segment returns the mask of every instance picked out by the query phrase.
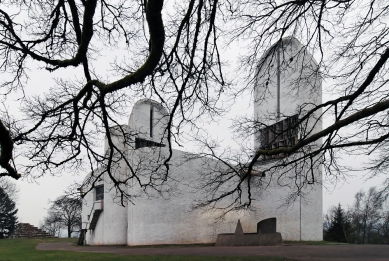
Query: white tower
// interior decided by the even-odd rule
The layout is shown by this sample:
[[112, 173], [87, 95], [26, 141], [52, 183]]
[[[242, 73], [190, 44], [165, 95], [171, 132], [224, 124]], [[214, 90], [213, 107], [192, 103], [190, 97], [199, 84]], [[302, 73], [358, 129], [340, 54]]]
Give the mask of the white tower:
[[[254, 114], [258, 130], [255, 134], [255, 149], [264, 149], [269, 150], [287, 147], [293, 147], [299, 141], [323, 129], [320, 117], [322, 110], [318, 110], [304, 121], [300, 121], [311, 109], [322, 102], [321, 80], [318, 65], [311, 54], [307, 50], [297, 39], [291, 37], [284, 39], [270, 48], [263, 56], [258, 66], [258, 71], [255, 88]], [[321, 165], [317, 157], [306, 161], [307, 164], [291, 163], [291, 159], [297, 159], [301, 152], [287, 155], [283, 153], [273, 155], [265, 155], [258, 159], [256, 168], [261, 171], [268, 170], [270, 166], [274, 166], [278, 163], [289, 164], [285, 167], [273, 168], [273, 172], [268, 173], [272, 178], [267, 177], [273, 184], [274, 188], [279, 190], [279, 199], [288, 197], [288, 193], [300, 191], [295, 198], [296, 217], [297, 221], [293, 225], [285, 223], [285, 230], [298, 230], [299, 238], [292, 238], [303, 240], [322, 240], [322, 184]], [[319, 140], [305, 148], [317, 148], [323, 142]], [[274, 202], [269, 202], [269, 208]]]

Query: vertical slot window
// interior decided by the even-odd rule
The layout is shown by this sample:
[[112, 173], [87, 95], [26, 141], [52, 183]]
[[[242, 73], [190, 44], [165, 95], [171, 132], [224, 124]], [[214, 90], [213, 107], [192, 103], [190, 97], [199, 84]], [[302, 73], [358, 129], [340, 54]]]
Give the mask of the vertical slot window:
[[150, 136], [152, 139], [153, 135], [153, 115], [154, 117], [153, 113], [154, 114], [153, 110], [153, 106], [151, 104], [150, 106], [150, 117], [149, 121], [150, 127]]

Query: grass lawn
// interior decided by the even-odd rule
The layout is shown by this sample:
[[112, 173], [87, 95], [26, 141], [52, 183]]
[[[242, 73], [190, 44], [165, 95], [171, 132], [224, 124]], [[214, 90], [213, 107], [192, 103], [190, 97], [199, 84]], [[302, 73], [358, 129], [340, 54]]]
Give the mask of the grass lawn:
[[176, 261], [180, 260], [191, 261], [251, 261], [255, 260], [262, 261], [290, 261], [292, 260], [279, 257], [225, 257], [185, 256], [128, 256], [99, 253], [83, 253], [67, 251], [40, 251], [35, 249], [36, 245], [41, 242], [76, 242], [76, 239], [60, 239], [56, 238], [52, 239], [43, 238], [39, 239], [0, 239], [0, 261], [55, 261], [60, 261], [64, 260], [73, 261], [104, 261], [108, 260], [121, 261]]

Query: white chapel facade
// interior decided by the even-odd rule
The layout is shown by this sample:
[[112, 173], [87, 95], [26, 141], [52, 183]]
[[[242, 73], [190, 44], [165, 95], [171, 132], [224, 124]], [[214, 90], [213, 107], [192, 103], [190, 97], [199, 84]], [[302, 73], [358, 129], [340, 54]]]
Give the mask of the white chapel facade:
[[[131, 186], [123, 187], [128, 194], [135, 195], [133, 202], [126, 202], [122, 205], [110, 178], [104, 174], [91, 191], [85, 195], [82, 213], [82, 228], [87, 229], [84, 242], [91, 245], [133, 245], [214, 243], [218, 234], [234, 232], [238, 219], [240, 220], [245, 233], [256, 232], [257, 221], [273, 217], [277, 218], [277, 230], [284, 240], [322, 240], [322, 199], [321, 166], [315, 166], [314, 171], [316, 182], [305, 185], [302, 191], [305, 199], [298, 199], [287, 207], [279, 208], [281, 202], [293, 188], [282, 186], [276, 182], [270, 181], [266, 189], [253, 202], [253, 211], [230, 212], [224, 219], [214, 222], [220, 213], [205, 212], [200, 209], [193, 209], [194, 201], [201, 200], [205, 193], [199, 186], [200, 173], [209, 168], [221, 167], [220, 162], [193, 157], [190, 153], [173, 149], [173, 153], [169, 164], [169, 193], [142, 193], [142, 189], [134, 182]], [[265, 125], [254, 138], [255, 149], [293, 146], [299, 138], [299, 131], [292, 129], [279, 137], [275, 137], [271, 130], [279, 128], [288, 128], [294, 124], [303, 113], [313, 105], [321, 103], [321, 82], [315, 71], [317, 65], [313, 58], [295, 38], [286, 38], [282, 42], [272, 47], [262, 60], [264, 65], [259, 69], [254, 96], [254, 117]], [[169, 155], [165, 130], [168, 119], [166, 109], [152, 99], [144, 99], [137, 102], [134, 106], [127, 125], [120, 126], [135, 138], [133, 146], [125, 145], [120, 135], [114, 136], [113, 141], [126, 155], [128, 162], [137, 167], [141, 178], [145, 180], [151, 175], [163, 175], [153, 170]], [[255, 166], [256, 171], [261, 172], [284, 155], [262, 156]], [[124, 161], [119, 168], [113, 170], [115, 177], [124, 181], [131, 173]], [[314, 133], [321, 130], [321, 121], [307, 123]], [[85, 186], [82, 191], [86, 191], [91, 187]], [[304, 64], [303, 70], [297, 64]], [[85, 179], [85, 183], [90, 178], [90, 174]], [[265, 60], [272, 56], [271, 62]], [[320, 141], [313, 145], [320, 146]]]

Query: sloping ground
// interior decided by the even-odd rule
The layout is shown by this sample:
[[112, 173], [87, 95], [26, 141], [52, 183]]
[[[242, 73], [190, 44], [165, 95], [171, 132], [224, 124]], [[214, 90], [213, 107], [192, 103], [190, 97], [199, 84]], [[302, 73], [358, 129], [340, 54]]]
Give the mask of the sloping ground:
[[51, 235], [45, 231], [42, 230], [28, 223], [19, 223], [14, 231], [11, 235], [10, 237], [13, 238], [31, 238], [42, 237], [47, 238], [47, 237], [51, 238], [56, 236]]
[[62, 250], [66, 250], [68, 245], [75, 244], [76, 240], [75, 238], [18, 238], [14, 239], [8, 239], [0, 240], [0, 260], [3, 261], [60, 261], [182, 261], [262, 261], [297, 261], [278, 257], [260, 256], [249, 257], [229, 256], [173, 256], [169, 255], [157, 256], [147, 255], [139, 256], [121, 255], [114, 253], [113, 254], [96, 252], [87, 252], [88, 246], [80, 247], [81, 251], [40, 251], [36, 249], [37, 244], [43, 242], [57, 244], [57, 247], [62, 248], [61, 244], [65, 243], [65, 248]]
[[137, 247], [103, 246], [73, 246], [69, 243], [64, 243], [41, 243], [35, 248], [39, 250], [65, 250], [79, 252], [109, 253], [123, 255], [149, 255], [153, 256], [174, 255], [197, 256], [265, 256], [285, 257], [289, 260], [312, 260], [321, 261], [325, 260], [348, 261], [354, 260], [363, 261], [369, 260], [376, 261], [380, 261], [389, 260], [389, 245], [350, 245], [346, 244], [340, 245], [303, 245], [299, 244], [295, 245], [268, 246], [222, 247], [181, 247], [177, 246], [165, 247]]

